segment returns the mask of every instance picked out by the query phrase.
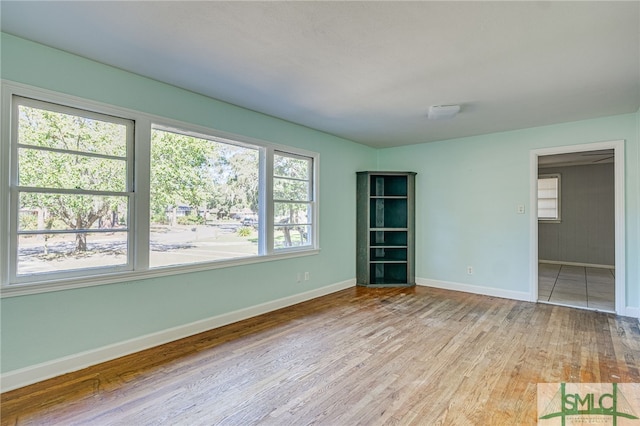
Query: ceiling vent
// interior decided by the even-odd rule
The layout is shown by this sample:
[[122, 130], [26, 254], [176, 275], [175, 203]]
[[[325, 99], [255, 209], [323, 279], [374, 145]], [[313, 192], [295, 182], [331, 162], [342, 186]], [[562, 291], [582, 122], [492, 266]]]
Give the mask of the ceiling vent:
[[435, 120], [451, 119], [457, 115], [460, 110], [460, 105], [437, 105], [435, 106], [430, 106], [428, 114], [428, 119]]

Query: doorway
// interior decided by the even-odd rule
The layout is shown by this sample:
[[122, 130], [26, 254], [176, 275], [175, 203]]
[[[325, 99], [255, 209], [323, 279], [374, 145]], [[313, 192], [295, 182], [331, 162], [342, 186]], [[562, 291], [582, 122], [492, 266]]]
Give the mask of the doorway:
[[625, 305], [624, 270], [624, 178], [623, 141], [608, 142], [534, 150], [531, 154], [531, 300], [594, 310], [622, 313]]

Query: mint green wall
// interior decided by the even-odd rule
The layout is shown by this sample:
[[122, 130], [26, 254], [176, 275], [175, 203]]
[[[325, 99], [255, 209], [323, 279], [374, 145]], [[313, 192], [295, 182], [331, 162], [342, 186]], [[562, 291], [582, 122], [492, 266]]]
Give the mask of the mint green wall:
[[[370, 169], [375, 166], [376, 157], [373, 149], [278, 119], [244, 109], [5, 34], [1, 34], [1, 78], [201, 125], [220, 130], [320, 152], [320, 255], [233, 267], [169, 277], [2, 299], [0, 303], [2, 332], [1, 371], [6, 372], [229, 312], [355, 278], [354, 248], [355, 244], [355, 171]], [[296, 283], [296, 273], [309, 270], [311, 279], [303, 284]]]
[[[320, 255], [213, 270], [183, 275], [2, 299], [0, 303], [2, 373], [66, 356], [354, 278], [355, 274], [355, 171], [376, 168], [418, 171], [417, 218], [417, 277], [529, 292], [529, 150], [538, 148], [626, 138], [627, 304], [639, 308], [640, 206], [640, 113], [552, 126], [378, 151], [297, 125], [256, 113], [18, 38], [1, 33], [1, 78], [265, 140], [320, 152], [320, 233], [321, 251]], [[296, 284], [295, 274], [309, 270], [312, 279], [305, 285]], [[528, 206], [525, 216], [514, 213], [517, 203]], [[474, 265], [474, 276], [466, 275], [466, 265]]]
[[[625, 139], [626, 203], [626, 288], [627, 307], [640, 307], [640, 124], [640, 112], [637, 113], [494, 134], [379, 150], [378, 159], [380, 169], [393, 170], [397, 169], [417, 172], [416, 193], [417, 235], [417, 267], [416, 276], [420, 278], [524, 292], [529, 292], [530, 218], [533, 207], [529, 205], [530, 151], [534, 149]], [[526, 214], [515, 214], [518, 203], [526, 205]], [[474, 275], [466, 275], [466, 266], [474, 266]]]

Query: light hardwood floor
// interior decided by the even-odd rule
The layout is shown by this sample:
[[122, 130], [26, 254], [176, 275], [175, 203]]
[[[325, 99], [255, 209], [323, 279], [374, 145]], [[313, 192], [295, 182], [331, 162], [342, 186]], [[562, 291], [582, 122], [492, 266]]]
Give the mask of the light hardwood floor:
[[640, 382], [640, 332], [637, 320], [599, 312], [523, 302], [422, 287], [406, 289], [375, 289], [353, 288], [56, 378], [2, 395], [2, 424], [91, 425], [400, 425], [536, 425], [536, 384], [547, 382]]

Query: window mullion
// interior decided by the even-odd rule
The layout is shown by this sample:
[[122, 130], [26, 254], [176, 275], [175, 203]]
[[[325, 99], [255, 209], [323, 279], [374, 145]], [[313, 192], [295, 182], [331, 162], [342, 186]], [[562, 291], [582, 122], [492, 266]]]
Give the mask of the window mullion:
[[[9, 209], [8, 216], [9, 226], [4, 231], [9, 233], [6, 237], [8, 241], [8, 255], [3, 257], [3, 261], [9, 264], [4, 266], [4, 274], [3, 278], [5, 282], [15, 279], [17, 272], [17, 253], [18, 239], [17, 234], [19, 210], [19, 193], [17, 189], [18, 179], [17, 167], [18, 157], [17, 140], [19, 121], [13, 117], [19, 117], [19, 108], [17, 102], [12, 102], [12, 95], [5, 94], [9, 99], [3, 99], [3, 105], [4, 111], [10, 110], [11, 114], [3, 114], [3, 120], [11, 120], [10, 125], [3, 125], [3, 129], [10, 130], [9, 168], [10, 174], [6, 176], [9, 180]], [[9, 140], [8, 138], [3, 140]]]
[[95, 158], [104, 159], [116, 160], [121, 161], [125, 161], [128, 159], [126, 157], [104, 154], [94, 153], [81, 151], [66, 149], [46, 147], [34, 145], [24, 144], [17, 144], [19, 149], [28, 149], [38, 151], [42, 151], [74, 156], [74, 155], [78, 156]]
[[83, 195], [110, 196], [132, 196], [134, 192], [112, 191], [93, 190], [81, 189], [55, 188], [45, 187], [37, 187], [17, 186], [16, 188], [18, 192], [31, 193], [63, 194], [78, 195]]
[[260, 221], [260, 239], [261, 245], [260, 250], [260, 254], [273, 254], [274, 250], [274, 203], [273, 199], [274, 161], [274, 148], [268, 147], [261, 151], [262, 158], [260, 170], [260, 180], [261, 184], [260, 189], [259, 213]]
[[133, 189], [136, 195], [133, 203], [132, 210], [134, 216], [129, 218], [134, 225], [134, 232], [130, 239], [131, 251], [133, 254], [133, 270], [145, 270], [149, 269], [150, 238], [150, 187], [151, 129], [152, 123], [146, 119], [140, 119], [136, 121], [136, 126], [133, 151], [135, 154], [135, 161], [129, 169], [133, 171]]

